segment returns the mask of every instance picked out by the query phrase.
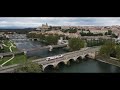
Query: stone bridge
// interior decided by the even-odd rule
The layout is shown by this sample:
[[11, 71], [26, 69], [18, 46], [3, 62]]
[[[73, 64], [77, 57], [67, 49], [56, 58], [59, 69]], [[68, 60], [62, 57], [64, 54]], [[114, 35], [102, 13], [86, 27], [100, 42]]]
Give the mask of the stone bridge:
[[100, 50], [99, 49], [99, 47], [94, 47], [96, 48], [88, 48], [85, 50], [81, 50], [67, 53], [63, 54], [64, 56], [61, 58], [56, 59], [54, 60], [48, 61], [44, 60], [47, 58], [45, 58], [41, 60], [39, 58], [39, 61], [37, 63], [41, 64], [43, 68], [42, 68], [44, 72], [44, 70], [45, 68], [51, 66], [54, 68], [55, 68], [61, 63], [65, 64], [66, 65], [70, 64], [71, 61], [78, 62], [83, 59], [87, 57], [94, 59], [95, 59], [96, 51]]

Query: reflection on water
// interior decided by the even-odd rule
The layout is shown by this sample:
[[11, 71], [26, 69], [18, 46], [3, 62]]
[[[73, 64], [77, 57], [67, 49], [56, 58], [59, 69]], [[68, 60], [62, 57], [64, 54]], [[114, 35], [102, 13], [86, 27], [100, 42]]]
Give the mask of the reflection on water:
[[120, 68], [112, 65], [108, 64], [93, 60], [86, 60], [88, 61], [84, 61], [80, 63], [72, 63], [70, 66], [62, 65], [62, 67], [60, 67], [57, 71], [56, 69], [52, 70], [54, 69], [48, 70], [48, 72], [59, 73], [119, 73], [120, 72]]
[[82, 63], [74, 65], [70, 67], [69, 66], [69, 71], [67, 68], [65, 71], [65, 68], [61, 69], [60, 72], [70, 72], [74, 71], [72, 72], [86, 73], [119, 73], [120, 72], [120, 68], [112, 65], [97, 61], [93, 60], [90, 60], [86, 61]]

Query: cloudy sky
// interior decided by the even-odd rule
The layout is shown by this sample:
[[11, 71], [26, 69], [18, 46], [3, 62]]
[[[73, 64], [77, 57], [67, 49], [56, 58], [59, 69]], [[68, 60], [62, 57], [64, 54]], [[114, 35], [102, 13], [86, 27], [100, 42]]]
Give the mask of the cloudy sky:
[[56, 26], [59, 25], [57, 26], [61, 25], [68, 26], [68, 25], [73, 26], [86, 26], [90, 25], [95, 26], [103, 26], [116, 25], [120, 25], [120, 17], [0, 17], [0, 28], [23, 28], [36, 27], [41, 26], [43, 24], [48, 23], [48, 25], [52, 25]]

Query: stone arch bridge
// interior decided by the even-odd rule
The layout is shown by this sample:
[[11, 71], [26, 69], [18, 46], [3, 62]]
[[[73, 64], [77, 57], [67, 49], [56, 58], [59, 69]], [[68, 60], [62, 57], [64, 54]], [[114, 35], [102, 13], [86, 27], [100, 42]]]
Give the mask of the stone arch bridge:
[[94, 59], [95, 59], [96, 52], [99, 50], [99, 47], [94, 47], [96, 48], [89, 48], [85, 50], [81, 50], [67, 53], [63, 54], [64, 56], [61, 58], [55, 59], [50, 61], [46, 61], [46, 58], [45, 58], [41, 60], [40, 59], [37, 61], [36, 62], [42, 65], [42, 68], [44, 72], [45, 68], [51, 65], [52, 66], [55, 68], [59, 65], [57, 64], [63, 63], [67, 65], [70, 61], [71, 60], [75, 61], [85, 59], [83, 58], [88, 57]]

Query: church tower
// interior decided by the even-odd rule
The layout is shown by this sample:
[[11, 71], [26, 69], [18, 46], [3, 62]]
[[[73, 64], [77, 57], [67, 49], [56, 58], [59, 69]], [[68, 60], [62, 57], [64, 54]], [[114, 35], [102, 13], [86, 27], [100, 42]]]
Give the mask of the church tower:
[[47, 28], [48, 26], [48, 24], [46, 23]]

